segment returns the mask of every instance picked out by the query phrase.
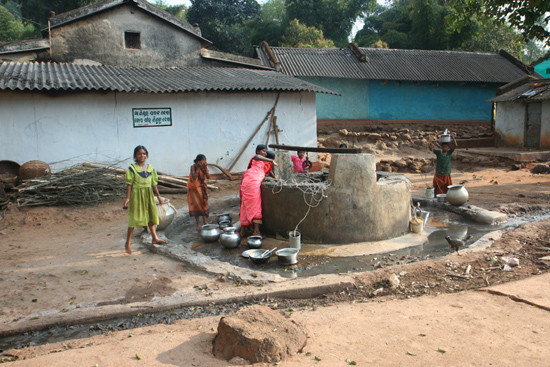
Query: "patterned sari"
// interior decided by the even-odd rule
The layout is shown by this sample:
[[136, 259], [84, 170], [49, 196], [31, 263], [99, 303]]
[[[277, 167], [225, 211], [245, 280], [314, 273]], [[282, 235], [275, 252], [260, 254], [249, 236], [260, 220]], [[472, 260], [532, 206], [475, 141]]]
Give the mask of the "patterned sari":
[[187, 195], [189, 211], [189, 216], [209, 216], [209, 211], [208, 194], [206, 180], [208, 172], [208, 167], [204, 167], [204, 169], [195, 169], [197, 178], [193, 179], [192, 175], [190, 174], [187, 186]]

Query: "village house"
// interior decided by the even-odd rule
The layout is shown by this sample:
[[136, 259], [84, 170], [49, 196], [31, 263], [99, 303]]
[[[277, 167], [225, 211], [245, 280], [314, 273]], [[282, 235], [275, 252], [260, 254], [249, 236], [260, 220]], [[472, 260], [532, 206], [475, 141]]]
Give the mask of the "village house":
[[550, 79], [538, 79], [530, 76], [526, 76], [504, 86], [498, 90], [498, 96], [486, 101], [496, 104], [495, 138], [497, 146], [501, 147], [528, 148], [550, 149]]
[[319, 125], [356, 125], [398, 123], [412, 124], [416, 123], [444, 126], [457, 123], [474, 124], [490, 124], [492, 116], [492, 107], [484, 101], [495, 96], [497, 88], [522, 76], [534, 74], [533, 69], [523, 64], [505, 51], [493, 52], [428, 51], [418, 50], [363, 48], [351, 43], [348, 47], [329, 49], [271, 47], [265, 42], [255, 50], [265, 66], [270, 66], [281, 72], [321, 86], [337, 93], [342, 96], [317, 95], [317, 116]]
[[550, 51], [543, 56], [537, 60], [531, 63], [531, 67], [534, 67], [535, 72], [536, 72], [540, 75], [545, 78], [549, 78], [550, 76]]
[[210, 42], [202, 37], [198, 27], [190, 25], [142, 0], [107, 0], [52, 17], [42, 39], [0, 45], [0, 131], [0, 160], [12, 160], [21, 164], [30, 160], [41, 160], [55, 165], [54, 170], [85, 160], [127, 166], [135, 146], [142, 144], [149, 149], [152, 164], [160, 171], [177, 175], [186, 175], [197, 153], [205, 154], [209, 161], [236, 172], [245, 170], [257, 144], [266, 143], [271, 123], [264, 123], [256, 135], [246, 144], [274, 106], [278, 131], [269, 142], [279, 141], [289, 145], [316, 146], [316, 94], [333, 93], [316, 85], [274, 71], [262, 65], [260, 60], [207, 50]]

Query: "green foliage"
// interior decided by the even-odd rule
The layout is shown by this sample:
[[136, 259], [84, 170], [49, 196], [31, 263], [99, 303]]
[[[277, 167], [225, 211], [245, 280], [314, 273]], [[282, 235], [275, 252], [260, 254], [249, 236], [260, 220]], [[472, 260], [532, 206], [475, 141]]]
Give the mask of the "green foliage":
[[335, 46], [331, 39], [325, 39], [322, 31], [314, 27], [309, 27], [301, 23], [296, 19], [294, 19], [286, 30], [282, 38], [281, 46], [285, 47], [304, 48], [330, 48]]
[[0, 5], [0, 41], [7, 42], [33, 38], [36, 36], [36, 32], [33, 26], [29, 24], [24, 24], [21, 19], [18, 19], [4, 7]]
[[156, 0], [154, 3], [155, 6], [181, 19], [185, 21], [186, 21], [186, 14], [188, 10], [187, 6], [183, 5], [167, 5], [166, 1], [164, 0]]
[[298, 19], [301, 24], [316, 28], [323, 31], [325, 37], [334, 41], [337, 46], [344, 47], [349, 43], [348, 39], [355, 21], [361, 13], [373, 7], [376, 2], [375, 0], [286, 0], [286, 9], [289, 19]]
[[251, 32], [251, 43], [258, 46], [264, 39], [268, 44], [276, 46], [279, 44], [285, 31], [289, 24], [289, 20], [287, 14], [284, 0], [270, 0], [262, 5], [261, 4], [260, 15], [260, 19], [246, 23]]
[[198, 23], [201, 29], [203, 36], [214, 43], [214, 47], [221, 51], [244, 55], [250, 55], [252, 50], [250, 40], [250, 30], [246, 27], [247, 23], [252, 22], [259, 19], [259, 4], [254, 0], [191, 0], [191, 6], [187, 13], [187, 18], [190, 23]]
[[453, 18], [456, 10], [442, 0], [397, 0], [390, 6], [379, 6], [368, 13], [364, 20], [364, 27], [356, 34], [355, 41], [360, 46], [367, 47], [379, 41], [384, 41], [390, 48], [438, 50], [489, 51], [493, 52], [503, 48], [520, 59], [522, 53], [522, 45], [520, 37], [512, 28], [483, 17], [471, 17], [462, 27], [459, 31], [454, 24], [449, 23], [448, 19]]
[[[21, 12], [21, 16], [25, 19], [39, 24], [39, 27], [45, 28], [47, 25], [47, 21], [49, 16], [49, 12], [53, 11], [57, 14], [65, 12], [99, 1], [100, 0], [50, 0], [46, 1], [42, 0], [13, 0], [20, 5]], [[8, 0], [0, 0], [4, 4], [8, 2]]]
[[504, 25], [510, 25], [519, 31], [525, 41], [537, 40], [550, 46], [550, 31], [547, 30], [546, 26], [550, 20], [550, 0], [515, 0], [511, 1], [499, 0], [454, 0], [453, 5], [455, 12], [449, 16], [448, 21], [459, 30], [463, 27], [474, 17], [484, 18], [487, 17], [493, 19], [497, 24]]

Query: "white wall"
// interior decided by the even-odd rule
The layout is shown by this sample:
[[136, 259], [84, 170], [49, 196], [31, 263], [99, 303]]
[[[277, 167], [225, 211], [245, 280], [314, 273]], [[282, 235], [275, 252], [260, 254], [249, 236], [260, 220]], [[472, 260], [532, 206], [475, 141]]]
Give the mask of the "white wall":
[[525, 110], [525, 104], [521, 102], [501, 102], [497, 104], [497, 110], [495, 122], [495, 132], [498, 146], [510, 146], [523, 147], [524, 143], [524, 132]]
[[[0, 91], [0, 160], [11, 160], [22, 164], [31, 160], [40, 160], [51, 164], [55, 171], [83, 161], [109, 163], [125, 160], [118, 165], [125, 168], [130, 164], [134, 146], [143, 145], [149, 150], [149, 161], [157, 170], [174, 175], [188, 175], [190, 165], [198, 153], [205, 154], [209, 162], [227, 168], [274, 104], [277, 92], [220, 93], [216, 92], [157, 94], [115, 93], [88, 93], [51, 96], [29, 92]], [[284, 131], [279, 134], [280, 144], [306, 146], [317, 146], [316, 129], [315, 94], [306, 92], [296, 93], [282, 92], [276, 111], [279, 128]], [[161, 108], [172, 107], [172, 127], [133, 128], [132, 108]], [[237, 172], [244, 171], [258, 144], [265, 144], [269, 124], [267, 120], [232, 171]], [[273, 135], [269, 144], [276, 143]], [[211, 173], [219, 173], [215, 168]]]

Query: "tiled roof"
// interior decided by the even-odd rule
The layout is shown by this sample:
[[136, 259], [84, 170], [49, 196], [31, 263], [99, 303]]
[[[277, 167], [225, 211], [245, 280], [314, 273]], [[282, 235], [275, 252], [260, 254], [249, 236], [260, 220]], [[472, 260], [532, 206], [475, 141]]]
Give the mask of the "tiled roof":
[[[367, 58], [365, 62], [360, 61], [350, 48], [328, 48], [318, 49], [271, 47], [272, 52], [281, 65], [281, 71], [286, 74], [301, 77], [324, 77], [379, 80], [422, 81], [484, 82], [507, 83], [531, 72], [527, 67], [516, 60], [510, 55], [505, 53], [413, 50], [394, 49], [360, 48]], [[260, 47], [256, 47], [256, 52], [264, 64], [268, 58]], [[267, 61], [267, 66], [273, 66]]]
[[525, 80], [525, 83], [501, 95], [488, 100], [487, 102], [492, 102], [525, 101], [531, 101], [529, 102], [537, 101], [550, 100], [550, 79], [531, 79], [529, 80]]
[[109, 91], [147, 93], [192, 92], [203, 91], [305, 91], [319, 93], [336, 94], [326, 89], [290, 76], [272, 71], [256, 70], [237, 68], [218, 68], [196, 67], [174, 68], [123, 68], [102, 66], [82, 65], [63, 63], [26, 63], [4, 62], [0, 64], [0, 90], [54, 90]]

